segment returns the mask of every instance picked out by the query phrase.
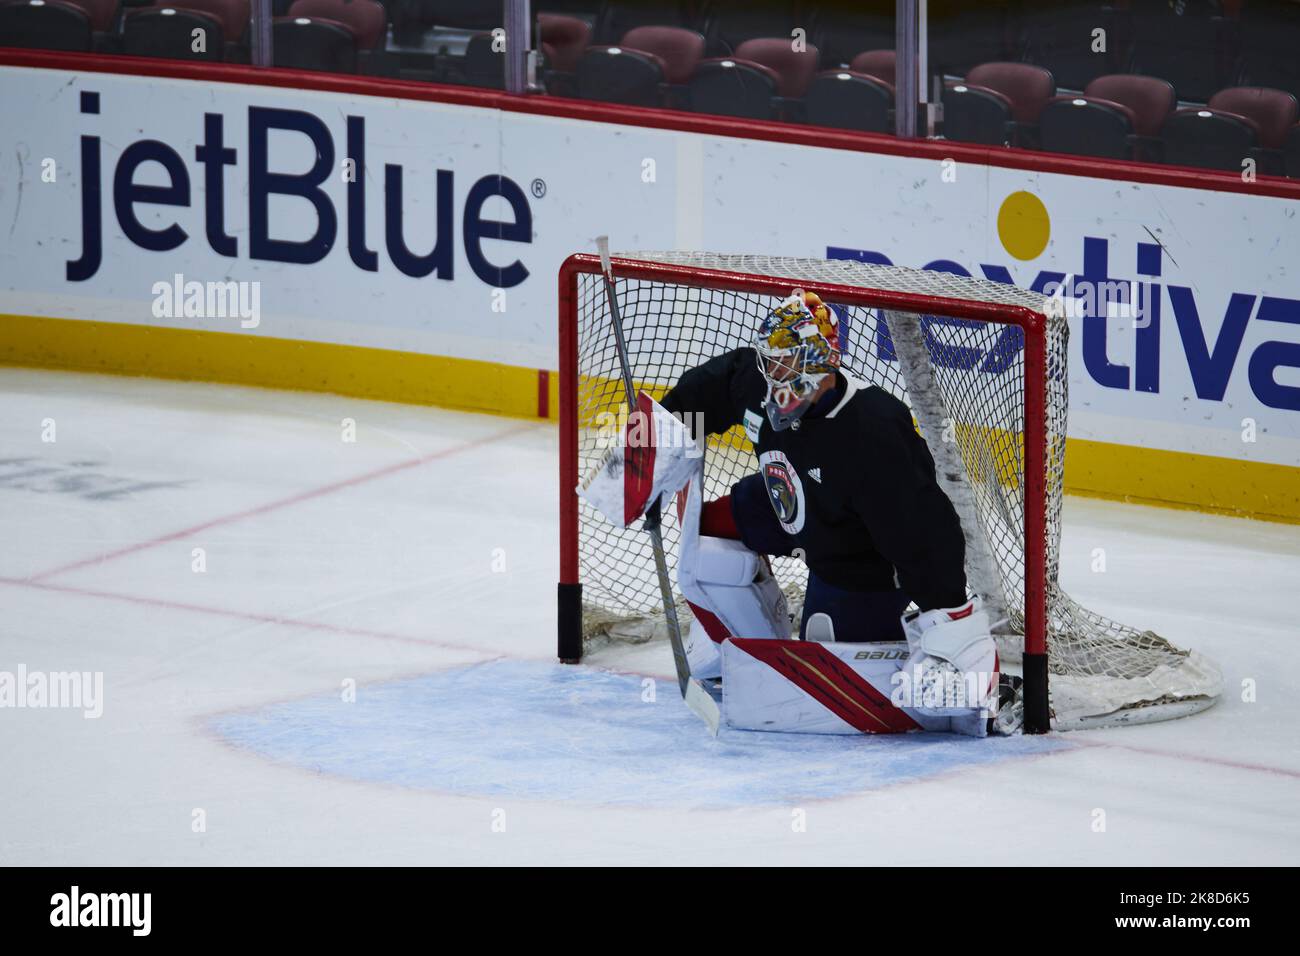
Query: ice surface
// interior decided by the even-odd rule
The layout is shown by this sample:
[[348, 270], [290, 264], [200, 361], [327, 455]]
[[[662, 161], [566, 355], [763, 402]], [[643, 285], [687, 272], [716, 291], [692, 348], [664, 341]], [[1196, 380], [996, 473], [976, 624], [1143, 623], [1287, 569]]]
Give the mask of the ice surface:
[[726, 732], [711, 741], [677, 700], [667, 646], [603, 647], [580, 669], [553, 664], [557, 543], [556, 430], [545, 424], [325, 396], [4, 368], [0, 389], [0, 671], [102, 671], [105, 701], [99, 720], [72, 710], [0, 708], [0, 863], [878, 863], [1295, 863], [1300, 856], [1297, 628], [1293, 592], [1300, 575], [1300, 527], [1068, 498], [1061, 578], [1087, 606], [1202, 651], [1223, 665], [1227, 693], [1213, 711], [1172, 723], [1006, 741], [950, 738], [836, 739]]

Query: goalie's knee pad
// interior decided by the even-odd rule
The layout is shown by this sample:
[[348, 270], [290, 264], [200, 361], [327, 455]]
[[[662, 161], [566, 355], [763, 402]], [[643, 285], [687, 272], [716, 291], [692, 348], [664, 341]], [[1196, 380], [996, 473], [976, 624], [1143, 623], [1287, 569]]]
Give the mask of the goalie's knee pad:
[[704, 678], [719, 676], [721, 671], [719, 644], [728, 637], [771, 638], [789, 638], [790, 623], [786, 600], [764, 557], [748, 549], [738, 541], [700, 536], [695, 547], [685, 554], [678, 568], [678, 585], [696, 615], [685, 644], [693, 676]]

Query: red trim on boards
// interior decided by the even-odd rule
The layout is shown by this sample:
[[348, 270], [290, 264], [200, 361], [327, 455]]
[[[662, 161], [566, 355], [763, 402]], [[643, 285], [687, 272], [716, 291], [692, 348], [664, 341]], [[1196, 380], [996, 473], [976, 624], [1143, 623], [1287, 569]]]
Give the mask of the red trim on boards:
[[544, 419], [549, 418], [549, 388], [550, 374], [548, 370], [541, 369], [537, 370], [537, 418]]
[[697, 114], [654, 108], [634, 107], [538, 95], [521, 95], [466, 87], [361, 76], [348, 76], [279, 68], [271, 69], [239, 64], [221, 64], [7, 48], [0, 48], [0, 65], [178, 79], [327, 92], [449, 104], [612, 124], [852, 151], [860, 153], [946, 160], [1109, 181], [1133, 182], [1300, 200], [1300, 181], [1266, 175], [1249, 184], [1233, 173], [940, 141], [899, 139], [889, 135]]

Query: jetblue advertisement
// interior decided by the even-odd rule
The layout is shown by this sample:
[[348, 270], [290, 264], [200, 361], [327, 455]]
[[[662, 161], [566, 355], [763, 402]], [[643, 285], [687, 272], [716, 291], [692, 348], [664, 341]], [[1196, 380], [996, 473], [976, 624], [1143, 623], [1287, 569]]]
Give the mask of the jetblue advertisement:
[[1169, 186], [636, 127], [419, 101], [157, 78], [5, 67], [0, 90], [0, 312], [366, 346], [541, 369], [556, 368], [556, 273], [563, 259], [608, 232], [616, 249], [685, 249], [858, 259], [982, 277], [1063, 297], [1069, 317], [1072, 438], [1285, 466], [1300, 466], [1300, 201], [1264, 195]]

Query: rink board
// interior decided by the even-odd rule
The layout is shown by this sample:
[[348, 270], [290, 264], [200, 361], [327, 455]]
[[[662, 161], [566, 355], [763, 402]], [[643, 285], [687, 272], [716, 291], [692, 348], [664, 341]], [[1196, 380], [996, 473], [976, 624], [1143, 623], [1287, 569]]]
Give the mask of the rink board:
[[[556, 274], [561, 260], [607, 231], [617, 248], [691, 248], [853, 258], [960, 272], [1037, 288], [1070, 275], [1145, 282], [1154, 306], [1139, 327], [1129, 318], [1072, 318], [1069, 491], [1300, 520], [1300, 206], [1300, 184], [929, 143], [644, 112], [587, 104], [355, 79], [12, 52], [0, 55], [0, 110], [8, 119], [0, 142], [0, 218], [10, 229], [0, 260], [0, 362], [321, 390], [525, 416], [556, 416]], [[166, 290], [185, 282], [244, 282], [258, 289], [257, 317], [192, 310]]]

